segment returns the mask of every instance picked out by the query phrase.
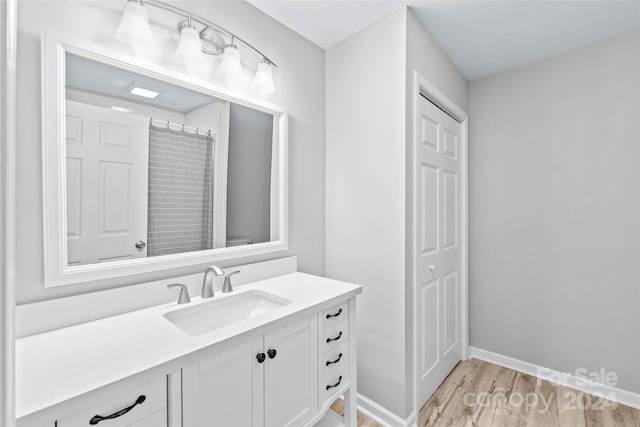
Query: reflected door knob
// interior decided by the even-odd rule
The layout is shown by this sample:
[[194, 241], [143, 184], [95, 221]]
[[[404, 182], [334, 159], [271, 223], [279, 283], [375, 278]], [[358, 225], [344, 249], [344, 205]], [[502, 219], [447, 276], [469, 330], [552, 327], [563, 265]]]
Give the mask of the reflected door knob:
[[135, 247], [138, 249], [144, 249], [146, 247], [146, 243], [145, 242], [140, 240], [135, 243]]
[[432, 273], [435, 269], [435, 266], [434, 265], [430, 265], [429, 268]]

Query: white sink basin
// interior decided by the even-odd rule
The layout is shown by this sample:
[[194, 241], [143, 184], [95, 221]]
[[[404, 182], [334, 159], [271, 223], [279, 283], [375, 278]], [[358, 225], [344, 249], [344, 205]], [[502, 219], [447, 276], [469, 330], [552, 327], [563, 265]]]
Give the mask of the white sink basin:
[[291, 301], [263, 291], [252, 290], [230, 296], [226, 296], [220, 299], [207, 302], [194, 306], [176, 310], [165, 313], [164, 317], [186, 333], [190, 335], [198, 335], [240, 322], [289, 304]]

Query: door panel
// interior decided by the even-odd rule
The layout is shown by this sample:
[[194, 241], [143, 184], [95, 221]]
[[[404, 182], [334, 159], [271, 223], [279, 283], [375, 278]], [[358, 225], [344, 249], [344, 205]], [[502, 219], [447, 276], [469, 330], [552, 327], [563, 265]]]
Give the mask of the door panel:
[[443, 215], [444, 223], [444, 240], [443, 245], [444, 249], [447, 249], [455, 247], [457, 243], [457, 234], [458, 220], [457, 203], [458, 197], [457, 174], [454, 172], [444, 170], [443, 173], [443, 181], [444, 211]]
[[317, 382], [317, 321], [315, 315], [312, 321], [308, 318], [265, 335], [265, 353], [269, 354], [269, 350], [277, 351], [272, 359], [269, 355], [265, 363], [265, 425], [276, 427], [302, 425], [317, 412], [318, 391]]
[[262, 352], [262, 337], [235, 346], [225, 351], [183, 369], [182, 375], [183, 393], [183, 422], [185, 427], [205, 426], [209, 427], [254, 426], [263, 426], [263, 383], [264, 363], [258, 363], [256, 355]]
[[423, 285], [421, 302], [423, 306], [421, 322], [423, 326], [422, 347], [422, 366], [421, 375], [424, 379], [439, 362], [439, 336], [438, 332], [439, 326], [439, 279], [436, 279]]
[[422, 224], [422, 254], [425, 255], [438, 251], [439, 220], [438, 210], [439, 212], [439, 175], [438, 168], [424, 163], [421, 166], [422, 191], [421, 196], [422, 202], [420, 206], [423, 213], [420, 217]]
[[415, 192], [417, 249], [415, 259], [418, 302], [418, 359], [420, 368], [419, 391], [420, 404], [426, 402], [438, 386], [461, 358], [462, 350], [460, 337], [461, 295], [459, 271], [461, 260], [459, 240], [460, 232], [461, 183], [459, 178], [460, 168], [460, 143], [461, 125], [425, 98], [420, 97], [418, 116], [419, 122], [416, 152], [417, 179]]
[[457, 271], [454, 271], [445, 276], [443, 281], [444, 285], [444, 305], [445, 309], [444, 336], [444, 349], [446, 355], [457, 343], [458, 337], [458, 330], [457, 326], [458, 322], [458, 276]]

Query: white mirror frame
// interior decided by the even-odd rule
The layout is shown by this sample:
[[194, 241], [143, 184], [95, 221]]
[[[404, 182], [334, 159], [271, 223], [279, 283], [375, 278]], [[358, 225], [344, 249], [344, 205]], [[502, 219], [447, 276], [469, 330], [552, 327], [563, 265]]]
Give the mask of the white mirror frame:
[[[205, 81], [189, 78], [181, 73], [55, 30], [45, 29], [42, 36], [43, 193], [44, 237], [44, 275], [45, 287], [49, 287], [129, 276], [143, 273], [164, 271], [182, 267], [210, 264], [214, 262], [287, 250], [288, 246], [288, 113], [286, 109], [261, 100], [245, 96], [239, 96], [228, 89]], [[66, 193], [65, 56], [67, 52], [134, 72], [141, 73], [163, 81], [274, 115], [274, 135], [278, 136], [274, 143], [274, 151], [278, 154], [272, 163], [278, 167], [272, 173], [277, 197], [272, 197], [271, 216], [278, 219], [272, 222], [271, 235], [279, 238], [269, 242], [199, 251], [77, 266], [68, 266], [67, 247]]]

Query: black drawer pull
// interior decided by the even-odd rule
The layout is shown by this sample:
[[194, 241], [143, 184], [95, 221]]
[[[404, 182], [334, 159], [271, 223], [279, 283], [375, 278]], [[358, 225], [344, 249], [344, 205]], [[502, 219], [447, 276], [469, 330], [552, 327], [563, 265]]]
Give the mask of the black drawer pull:
[[332, 364], [338, 363], [341, 359], [343, 355], [342, 353], [339, 353], [339, 355], [337, 359], [333, 361], [326, 361], [326, 366], [328, 366]]
[[274, 359], [276, 357], [277, 351], [274, 349], [269, 349], [267, 352], [268, 355], [270, 359]]
[[90, 425], [95, 425], [104, 420], [114, 419], [126, 414], [136, 406], [143, 403], [146, 399], [146, 395], [140, 395], [133, 404], [108, 416], [104, 416], [96, 415], [91, 418], [89, 422]]
[[330, 390], [332, 388], [339, 386], [341, 382], [342, 378], [342, 376], [340, 376], [338, 380], [335, 384], [331, 385], [326, 385], [326, 390]]
[[335, 314], [328, 314], [326, 315], [326, 319], [329, 319], [333, 317], [339, 317], [342, 312], [343, 311], [341, 307]]
[[266, 357], [264, 353], [258, 353], [256, 357], [258, 362], [260, 364], [264, 362]]
[[338, 335], [334, 338], [327, 338], [326, 341], [328, 343], [339, 340], [342, 336], [343, 332], [341, 330]]

